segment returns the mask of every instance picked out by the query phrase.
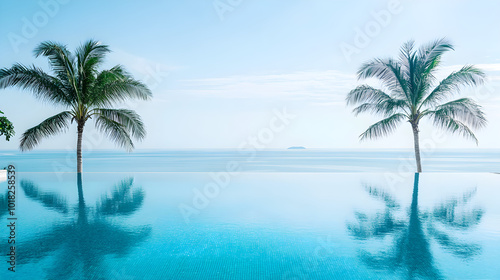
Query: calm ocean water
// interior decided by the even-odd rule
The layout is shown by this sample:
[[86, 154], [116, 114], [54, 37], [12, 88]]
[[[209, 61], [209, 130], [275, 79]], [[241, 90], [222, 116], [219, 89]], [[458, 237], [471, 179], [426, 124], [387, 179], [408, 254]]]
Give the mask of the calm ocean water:
[[[140, 151], [129, 153], [118, 151], [90, 151], [84, 152], [84, 172], [206, 172], [225, 171], [229, 162], [236, 164], [240, 171], [247, 172], [395, 172], [411, 172], [415, 170], [414, 155], [412, 150], [340, 150], [336, 151], [328, 150], [269, 150], [256, 152], [228, 150], [186, 150], [170, 151], [158, 150]], [[424, 171], [431, 172], [500, 172], [500, 150], [441, 150], [422, 154]], [[0, 169], [13, 162], [20, 171], [31, 172], [76, 172], [75, 151], [34, 151], [23, 153], [16, 151], [0, 151]]]

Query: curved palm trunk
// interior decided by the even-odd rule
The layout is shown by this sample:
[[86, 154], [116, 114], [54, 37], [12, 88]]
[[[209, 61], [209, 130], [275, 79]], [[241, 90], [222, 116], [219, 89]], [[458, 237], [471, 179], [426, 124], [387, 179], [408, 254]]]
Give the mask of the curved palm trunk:
[[77, 140], [77, 173], [82, 173], [82, 138], [83, 134], [84, 124], [83, 122], [78, 122], [78, 126], [77, 129], [78, 133]]
[[419, 138], [419, 134], [418, 125], [412, 124], [413, 133], [414, 137], [414, 143], [415, 155], [417, 167], [417, 172], [420, 173], [422, 172], [421, 161], [420, 155]]

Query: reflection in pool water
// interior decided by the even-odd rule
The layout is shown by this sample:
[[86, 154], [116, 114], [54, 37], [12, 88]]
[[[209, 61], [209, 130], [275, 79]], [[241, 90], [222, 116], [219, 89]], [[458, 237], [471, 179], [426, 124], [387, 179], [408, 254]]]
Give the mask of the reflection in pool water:
[[8, 189], [7, 191], [6, 189], [5, 194], [0, 194], [0, 218], [4, 217], [3, 216], [8, 214]]
[[[294, 173], [242, 173], [232, 178], [231, 183], [203, 209], [186, 224], [178, 205], [192, 202], [194, 191], [212, 181], [209, 173], [140, 173], [133, 174], [121, 173], [85, 173], [82, 178], [73, 173], [20, 173], [17, 199], [19, 224], [16, 230], [18, 264], [15, 273], [8, 272], [5, 261], [0, 267], [0, 279], [234, 279], [500, 279], [500, 272], [495, 268], [500, 259], [500, 204], [496, 201], [500, 194], [500, 175], [490, 174], [408, 174], [403, 181], [393, 186], [388, 184], [384, 174]], [[4, 207], [6, 185], [4, 181], [0, 186], [0, 207]], [[7, 252], [6, 242], [0, 242], [0, 252]], [[8, 234], [4, 225], [0, 230], [0, 237]], [[2, 220], [7, 221], [4, 209], [0, 213]]]
[[18, 265], [33, 262], [50, 255], [54, 256], [54, 267], [50, 268], [47, 277], [51, 279], [70, 279], [76, 275], [80, 275], [82, 279], [106, 279], [108, 269], [102, 266], [102, 258], [107, 255], [126, 255], [130, 249], [148, 238], [152, 229], [147, 226], [131, 228], [107, 222], [107, 216], [128, 215], [136, 211], [143, 205], [144, 193], [142, 189], [134, 187], [134, 182], [132, 178], [125, 179], [115, 186], [111, 196], [104, 196], [95, 208], [88, 207], [85, 202], [83, 185], [81, 173], [77, 177], [78, 201], [74, 208], [70, 207], [65, 199], [55, 193], [40, 191], [38, 186], [30, 181], [22, 180], [19, 185], [28, 198], [39, 203], [48, 209], [56, 211], [63, 215], [71, 215], [75, 217], [74, 221], [55, 225], [46, 232], [38, 235], [31, 240], [21, 243], [18, 250]]
[[477, 207], [467, 207], [468, 203], [475, 193], [475, 189], [458, 197], [449, 199], [435, 207], [431, 212], [424, 212], [420, 211], [418, 202], [419, 174], [415, 173], [412, 198], [407, 217], [403, 220], [396, 218], [394, 212], [403, 210], [390, 194], [373, 187], [366, 187], [371, 197], [382, 201], [385, 205], [385, 209], [381, 212], [366, 214], [360, 212], [356, 213], [358, 224], [349, 224], [348, 228], [352, 236], [360, 240], [391, 238], [392, 244], [376, 253], [362, 250], [360, 257], [367, 266], [376, 269], [385, 269], [392, 272], [401, 272], [403, 279], [444, 279], [443, 275], [436, 266], [430, 244], [430, 239], [434, 238], [442, 248], [460, 258], [467, 259], [480, 253], [481, 248], [478, 244], [461, 242], [445, 231], [450, 230], [465, 231], [479, 223], [484, 211]]

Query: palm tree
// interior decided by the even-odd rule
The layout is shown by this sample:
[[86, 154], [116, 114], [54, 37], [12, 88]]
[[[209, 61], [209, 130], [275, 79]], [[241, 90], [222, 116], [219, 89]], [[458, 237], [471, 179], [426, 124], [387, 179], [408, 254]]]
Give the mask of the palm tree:
[[0, 89], [12, 86], [16, 86], [22, 89], [30, 90], [36, 97], [54, 104], [65, 106], [67, 110], [46, 119], [38, 125], [27, 130], [21, 137], [20, 149], [24, 151], [33, 149], [42, 139], [59, 133], [67, 129], [70, 121], [77, 123], [77, 172], [82, 173], [82, 137], [85, 125], [89, 119], [94, 118], [96, 128], [104, 133], [114, 142], [130, 151], [134, 148], [131, 137], [141, 141], [145, 136], [145, 128], [139, 115], [132, 110], [112, 108], [115, 103], [131, 98], [146, 100], [152, 96], [151, 91], [142, 82], [133, 79], [120, 64], [108, 70], [98, 71], [98, 67], [103, 63], [106, 54], [110, 52], [109, 47], [93, 40], [89, 40], [76, 49], [74, 54], [68, 51], [65, 45], [48, 41], [41, 43], [34, 51], [35, 57], [44, 56], [48, 58], [50, 67], [54, 75], [50, 75], [34, 65], [30, 67], [15, 63], [11, 68], [0, 69]]
[[486, 122], [485, 116], [480, 106], [473, 100], [469, 98], [462, 98], [444, 103], [447, 98], [459, 92], [462, 86], [474, 86], [480, 84], [484, 81], [485, 73], [471, 65], [467, 65], [452, 73], [441, 81], [437, 82], [435, 75], [441, 60], [441, 56], [446, 52], [454, 48], [446, 39], [440, 39], [416, 50], [413, 41], [409, 41], [402, 46], [400, 56], [397, 60], [391, 58], [385, 59], [377, 58], [362, 65], [358, 72], [358, 79], [375, 78], [380, 80], [385, 90], [375, 88], [368, 85], [361, 85], [350, 91], [346, 99], [348, 105], [358, 105], [353, 111], [355, 115], [365, 112], [381, 115], [384, 119], [372, 125], [359, 136], [361, 140], [378, 138], [392, 133], [401, 122], [405, 120], [411, 124], [414, 137], [414, 145], [417, 168], [417, 172], [422, 172], [420, 156], [419, 139], [419, 123], [425, 117], [429, 118], [437, 127], [472, 139], [477, 143], [477, 139], [471, 129], [476, 129], [485, 126]]

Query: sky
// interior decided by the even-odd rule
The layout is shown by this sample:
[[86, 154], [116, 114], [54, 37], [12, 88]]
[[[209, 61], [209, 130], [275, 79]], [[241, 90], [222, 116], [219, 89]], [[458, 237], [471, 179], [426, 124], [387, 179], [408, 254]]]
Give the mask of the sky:
[[[37, 1], [0, 1], [0, 67], [8, 67], [17, 62], [28, 65], [34, 64], [50, 72], [47, 59], [32, 56], [33, 49], [41, 42], [47, 40], [65, 43], [71, 51], [87, 39], [97, 39], [112, 49], [102, 69], [121, 64], [138, 79], [146, 83], [154, 94], [151, 101], [131, 101], [115, 106], [134, 109], [142, 116], [148, 132], [146, 139], [136, 143], [136, 149], [212, 149], [254, 146], [260, 149], [281, 149], [293, 146], [328, 149], [413, 148], [411, 126], [404, 122], [392, 136], [378, 140], [360, 142], [358, 136], [379, 117], [369, 115], [354, 116], [345, 102], [346, 94], [357, 85], [376, 81], [357, 81], [356, 72], [362, 63], [377, 57], [397, 57], [401, 44], [413, 39], [418, 46], [445, 36], [454, 43], [455, 50], [444, 55], [438, 77], [443, 77], [466, 64], [473, 64], [487, 72], [488, 80], [485, 85], [474, 89], [464, 89], [459, 96], [471, 97], [482, 105], [489, 121], [488, 126], [477, 132], [479, 143], [437, 131], [430, 123], [423, 122], [421, 126], [421, 141], [430, 148], [499, 148], [500, 123], [495, 121], [500, 118], [500, 43], [498, 15], [500, 1], [400, 1], [396, 0], [372, 1], [290, 0], [284, 1], [250, 0], [122, 1], [41, 0]], [[0, 150], [17, 150], [22, 132], [66, 108], [38, 100], [29, 92], [10, 87], [0, 91], [0, 108], [14, 124], [17, 134], [10, 141], [0, 140]], [[76, 149], [76, 128], [74, 124], [67, 132], [43, 141], [36, 149]], [[94, 129], [93, 122], [85, 126], [84, 149], [113, 149], [115, 145]]]

